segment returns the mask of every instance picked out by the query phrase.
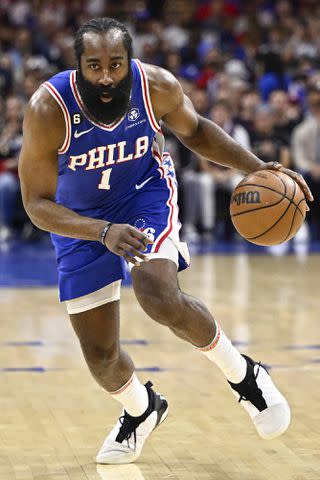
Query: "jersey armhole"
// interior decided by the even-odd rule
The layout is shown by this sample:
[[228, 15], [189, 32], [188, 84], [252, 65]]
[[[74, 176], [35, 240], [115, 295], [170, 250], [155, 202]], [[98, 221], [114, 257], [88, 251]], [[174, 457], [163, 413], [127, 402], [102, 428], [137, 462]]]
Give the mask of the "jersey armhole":
[[58, 154], [63, 154], [67, 152], [70, 146], [71, 138], [71, 120], [69, 112], [65, 103], [63, 99], [60, 94], [52, 84], [48, 82], [42, 84], [52, 96], [61, 108], [64, 117], [66, 130], [64, 142], [58, 150]]
[[161, 131], [161, 128], [155, 117], [150, 96], [149, 85], [148, 79], [144, 69], [141, 62], [137, 59], [134, 59], [138, 68], [140, 74], [143, 97], [144, 102], [149, 121], [152, 128], [155, 132], [157, 132]]

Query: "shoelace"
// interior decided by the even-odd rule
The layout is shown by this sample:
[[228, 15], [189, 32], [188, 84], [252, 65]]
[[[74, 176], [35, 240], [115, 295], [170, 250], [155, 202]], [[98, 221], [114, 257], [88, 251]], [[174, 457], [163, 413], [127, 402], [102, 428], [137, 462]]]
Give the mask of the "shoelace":
[[132, 423], [128, 414], [125, 411], [125, 414], [119, 417], [119, 420], [121, 424], [121, 425], [118, 436], [119, 435], [124, 438], [123, 439], [122, 441], [127, 441], [127, 445], [129, 449], [130, 447], [129, 441], [133, 433], [134, 439], [134, 451], [136, 448], [136, 428], [132, 428]]
[[[254, 377], [255, 381], [256, 380], [259, 373], [259, 372], [261, 365], [261, 361], [260, 361], [257, 363], [258, 367], [257, 371]], [[242, 400], [247, 401], [249, 400], [242, 394], [241, 394], [238, 401], [239, 404]]]
[[[125, 410], [124, 415], [119, 417], [119, 421], [121, 424], [116, 440], [120, 443], [126, 440], [128, 448], [131, 448], [129, 442], [133, 434], [134, 440], [134, 451], [136, 448], [136, 443], [137, 439], [136, 430], [139, 425], [144, 421], [151, 412], [150, 410], [149, 412], [150, 404], [145, 413], [139, 417], [135, 418], [131, 417]], [[145, 386], [148, 391], [152, 388], [152, 382], [148, 381]], [[150, 398], [150, 394], [148, 393], [148, 394]]]

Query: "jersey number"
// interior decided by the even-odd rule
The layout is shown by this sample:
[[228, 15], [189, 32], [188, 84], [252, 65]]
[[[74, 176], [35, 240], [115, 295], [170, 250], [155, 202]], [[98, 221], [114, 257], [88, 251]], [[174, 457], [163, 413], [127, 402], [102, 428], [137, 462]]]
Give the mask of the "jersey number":
[[108, 190], [110, 189], [110, 177], [112, 169], [113, 168], [108, 168], [110, 169], [107, 169], [102, 172], [102, 176], [100, 184], [98, 186], [99, 189], [103, 189]]
[[81, 115], [79, 114], [74, 114], [73, 117], [73, 124], [76, 125], [80, 124], [81, 122]]

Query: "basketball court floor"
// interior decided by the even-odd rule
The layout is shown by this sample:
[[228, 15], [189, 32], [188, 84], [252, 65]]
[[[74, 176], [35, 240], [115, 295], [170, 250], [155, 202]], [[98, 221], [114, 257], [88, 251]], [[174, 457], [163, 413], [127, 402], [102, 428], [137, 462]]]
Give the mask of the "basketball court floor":
[[[118, 466], [97, 466], [94, 461], [95, 454], [120, 413], [119, 405], [107, 397], [90, 376], [63, 306], [58, 303], [56, 286], [24, 288], [16, 277], [18, 287], [9, 282], [0, 289], [1, 342], [0, 355], [0, 480], [159, 480], [320, 480], [320, 394], [319, 285], [320, 255], [314, 254], [300, 257], [293, 255], [277, 256], [241, 253], [236, 255], [208, 254], [194, 257], [191, 268], [180, 275], [181, 287], [204, 301], [239, 349], [268, 365], [275, 381], [287, 398], [292, 408], [292, 423], [288, 431], [278, 439], [266, 441], [259, 438], [249, 418], [236, 400], [218, 369], [204, 357], [163, 327], [152, 322], [141, 310], [130, 287], [122, 288], [122, 343], [134, 360], [142, 381], [152, 380], [156, 389], [168, 397], [170, 412], [168, 418], [150, 437], [137, 464]], [[39, 260], [28, 266], [31, 275], [44, 260], [39, 250]]]

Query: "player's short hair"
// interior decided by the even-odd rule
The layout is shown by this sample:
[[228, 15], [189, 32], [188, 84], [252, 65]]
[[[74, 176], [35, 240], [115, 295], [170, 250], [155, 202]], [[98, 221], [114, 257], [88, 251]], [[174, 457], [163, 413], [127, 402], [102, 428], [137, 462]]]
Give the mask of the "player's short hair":
[[88, 32], [92, 32], [100, 34], [105, 33], [113, 29], [119, 29], [122, 33], [123, 44], [127, 51], [129, 60], [132, 58], [133, 54], [132, 39], [127, 28], [124, 24], [113, 18], [105, 17], [100, 18], [95, 18], [90, 20], [81, 26], [76, 33], [74, 47], [75, 53], [78, 63], [80, 63], [80, 59], [82, 54], [84, 50], [83, 43], [83, 38], [84, 34]]

